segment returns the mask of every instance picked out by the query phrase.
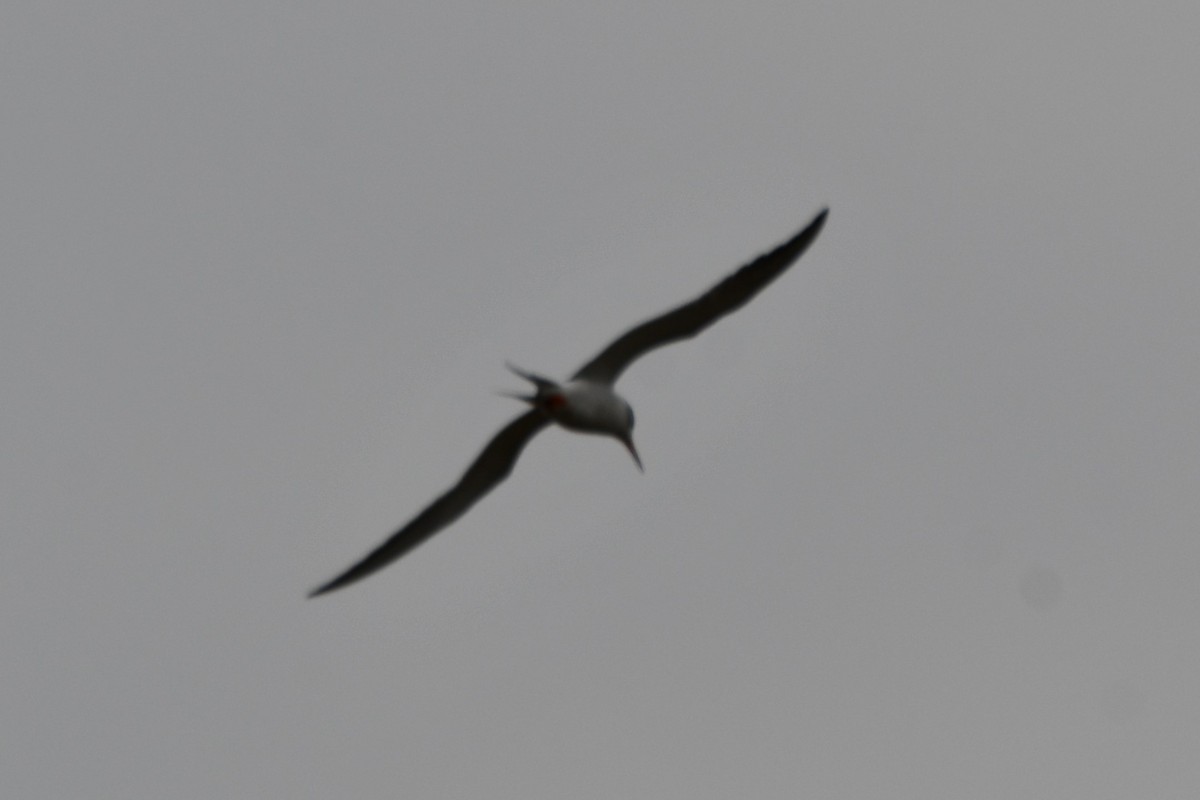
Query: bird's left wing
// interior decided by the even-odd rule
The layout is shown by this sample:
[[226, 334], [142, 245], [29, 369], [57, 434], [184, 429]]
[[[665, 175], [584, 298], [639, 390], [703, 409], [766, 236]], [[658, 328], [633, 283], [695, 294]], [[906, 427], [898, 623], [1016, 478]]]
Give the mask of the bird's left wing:
[[829, 210], [825, 208], [802, 230], [789, 240], [742, 267], [696, 299], [639, 325], [619, 337], [579, 370], [572, 378], [612, 384], [630, 363], [648, 351], [697, 334], [722, 317], [741, 307], [797, 260], [819, 234]]
[[539, 410], [531, 410], [512, 421], [497, 433], [471, 465], [458, 483], [378, 547], [339, 576], [310, 592], [309, 597], [314, 597], [343, 587], [378, 571], [401, 557], [431, 536], [455, 521], [475, 503], [507, 477], [524, 447], [532, 437], [548, 424], [548, 418]]

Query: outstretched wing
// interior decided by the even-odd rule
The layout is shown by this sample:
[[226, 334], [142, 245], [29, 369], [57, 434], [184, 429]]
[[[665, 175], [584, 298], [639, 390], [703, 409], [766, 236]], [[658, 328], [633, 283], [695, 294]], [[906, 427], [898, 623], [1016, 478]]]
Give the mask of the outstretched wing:
[[548, 423], [547, 417], [539, 411], [531, 410], [512, 421], [497, 433], [467, 470], [458, 483], [382, 544], [339, 576], [310, 592], [309, 598], [336, 590], [370, 575], [395, 561], [437, 532], [453, 523], [475, 503], [507, 477], [527, 442]]
[[810, 224], [788, 241], [741, 268], [695, 300], [638, 325], [615, 340], [577, 372], [572, 378], [612, 384], [630, 363], [650, 350], [697, 334], [722, 317], [741, 307], [797, 260], [817, 236], [825, 221], [829, 209], [823, 209]]

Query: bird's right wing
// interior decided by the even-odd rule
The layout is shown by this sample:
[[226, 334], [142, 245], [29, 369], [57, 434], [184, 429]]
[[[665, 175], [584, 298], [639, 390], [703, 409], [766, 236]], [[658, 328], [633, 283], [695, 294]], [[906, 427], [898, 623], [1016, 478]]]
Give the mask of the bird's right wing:
[[695, 300], [640, 324], [619, 337], [579, 370], [572, 378], [612, 384], [630, 363], [650, 350], [697, 334], [722, 317], [741, 307], [797, 260], [817, 236], [825, 221], [829, 209], [824, 209], [802, 230], [786, 242], [742, 267]]
[[460, 517], [474, 504], [509, 475], [522, 450], [531, 438], [548, 424], [548, 418], [539, 410], [531, 410], [512, 421], [497, 433], [467, 470], [458, 483], [382, 544], [340, 575], [310, 592], [309, 598], [336, 590], [361, 579], [387, 566]]

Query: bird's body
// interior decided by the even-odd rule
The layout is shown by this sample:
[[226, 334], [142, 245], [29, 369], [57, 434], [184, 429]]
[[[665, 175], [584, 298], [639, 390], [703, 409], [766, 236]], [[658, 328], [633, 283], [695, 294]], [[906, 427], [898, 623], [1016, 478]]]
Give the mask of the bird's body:
[[632, 407], [608, 384], [585, 378], [577, 378], [561, 384], [547, 378], [529, 373], [509, 365], [514, 373], [534, 384], [537, 391], [531, 395], [508, 394], [542, 411], [552, 421], [569, 430], [580, 432], [619, 436], [633, 427]]
[[552, 420], [566, 429], [585, 433], [612, 434], [623, 432], [633, 427], [630, 421], [632, 410], [629, 404], [615, 392], [611, 386], [587, 380], [575, 380], [562, 385], [560, 392], [549, 397], [548, 412]]
[[562, 383], [510, 366], [514, 372], [534, 385], [534, 394], [510, 394], [532, 407], [498, 432], [455, 485], [401, 529], [347, 571], [309, 593], [313, 597], [351, 584], [395, 561], [435, 533], [451, 524], [510, 473], [521, 451], [532, 437], [551, 422], [572, 431], [612, 436], [624, 444], [641, 470], [641, 461], [632, 439], [634, 416], [631, 406], [612, 387], [628, 364], [652, 349], [696, 335], [720, 318], [742, 306], [791, 265], [818, 236], [828, 212], [827, 208], [794, 237], [733, 273], [697, 299], [647, 321], [626, 332], [578, 370], [570, 380]]

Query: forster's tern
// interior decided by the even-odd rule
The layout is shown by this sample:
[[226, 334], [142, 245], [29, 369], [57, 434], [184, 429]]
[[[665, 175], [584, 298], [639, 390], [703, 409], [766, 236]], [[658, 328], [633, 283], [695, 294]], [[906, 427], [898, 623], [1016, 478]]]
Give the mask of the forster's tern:
[[829, 211], [824, 209], [794, 237], [731, 274], [698, 298], [630, 329], [578, 370], [567, 382], [562, 383], [509, 366], [516, 374], [533, 384], [533, 393], [513, 396], [532, 407], [503, 428], [486, 446], [457, 484], [370, 553], [340, 575], [310, 592], [310, 597], [330, 592], [366, 577], [393, 562], [443, 528], [449, 526], [508, 475], [526, 443], [552, 421], [569, 430], [613, 436], [627, 448], [640, 470], [641, 462], [632, 439], [634, 416], [630, 405], [612, 389], [617, 379], [634, 360], [657, 347], [694, 336], [722, 317], [741, 307], [798, 259], [820, 232]]

